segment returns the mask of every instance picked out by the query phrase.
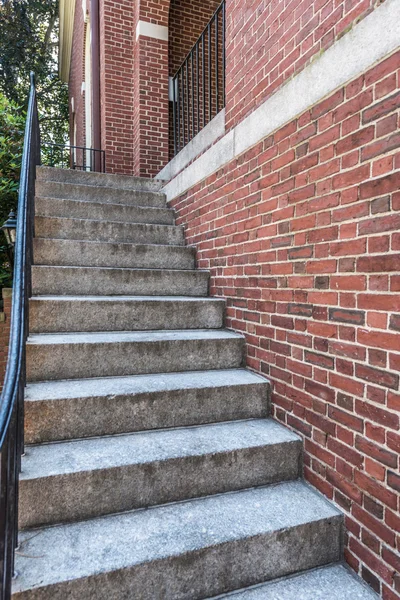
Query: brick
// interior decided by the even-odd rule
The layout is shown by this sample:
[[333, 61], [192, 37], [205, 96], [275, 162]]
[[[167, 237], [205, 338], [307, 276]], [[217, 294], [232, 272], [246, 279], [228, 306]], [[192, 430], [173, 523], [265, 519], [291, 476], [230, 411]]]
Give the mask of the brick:
[[399, 376], [393, 373], [366, 366], [367, 365], [356, 364], [356, 376], [367, 381], [375, 383], [379, 385], [393, 389], [397, 389], [399, 384]]
[[355, 447], [364, 454], [368, 455], [375, 460], [390, 467], [397, 467], [398, 458], [396, 454], [385, 449], [360, 436], [356, 436]]
[[334, 308], [329, 308], [329, 319], [332, 321], [347, 323], [350, 323], [358, 325], [364, 325], [365, 321], [365, 313], [361, 311], [349, 310], [338, 309]]
[[379, 196], [398, 190], [400, 186], [400, 173], [394, 173], [386, 176], [361, 183], [360, 188], [360, 199], [370, 198], [375, 196]]
[[400, 107], [400, 92], [397, 92], [389, 97], [375, 104], [369, 108], [362, 112], [362, 120], [363, 124], [365, 124], [382, 117], [386, 115]]
[[317, 365], [324, 368], [330, 369], [334, 369], [334, 360], [332, 357], [326, 356], [309, 351], [305, 351], [305, 361]]
[[309, 393], [325, 401], [333, 403], [335, 398], [335, 392], [333, 389], [310, 380], [306, 380], [305, 385], [305, 390]]

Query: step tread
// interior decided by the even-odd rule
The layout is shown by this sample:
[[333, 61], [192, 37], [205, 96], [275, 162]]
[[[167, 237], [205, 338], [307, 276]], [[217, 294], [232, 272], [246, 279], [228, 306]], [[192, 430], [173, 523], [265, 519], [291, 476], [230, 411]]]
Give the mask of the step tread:
[[67, 190], [75, 187], [84, 190], [89, 188], [91, 190], [100, 190], [103, 192], [105, 189], [111, 193], [116, 192], [126, 192], [134, 194], [144, 194], [165, 197], [165, 193], [161, 189], [157, 190], [153, 189], [142, 189], [121, 187], [105, 186], [101, 186], [75, 181], [62, 181], [54, 180], [38, 179], [37, 182], [40, 190], [44, 186], [49, 186], [51, 187], [56, 186]]
[[230, 493], [132, 512], [66, 525], [40, 529], [35, 536], [31, 532], [21, 533], [21, 554], [16, 555], [16, 571], [20, 574], [14, 582], [14, 593], [57, 583], [66, 580], [70, 581], [106, 572], [114, 571], [174, 556], [180, 556], [207, 548], [212, 548], [228, 542], [232, 542], [324, 520], [341, 522], [342, 518], [339, 511], [302, 481], [295, 481], [265, 487]]
[[129, 376], [110, 378], [98, 378], [28, 383], [26, 389], [26, 401], [31, 402], [47, 400], [62, 400], [70, 398], [84, 398], [133, 394], [143, 394], [161, 391], [170, 391], [201, 388], [255, 385], [253, 384], [266, 385], [269, 381], [245, 369], [228, 369], [223, 370], [157, 374]]
[[[175, 211], [167, 206], [163, 207], [132, 205], [117, 202], [113, 201], [106, 204], [106, 207], [118, 207], [123, 210], [132, 209], [139, 211], [154, 211], [155, 216], [159, 212], [168, 213], [172, 213]], [[83, 205], [88, 208], [91, 205], [95, 205], [101, 208], [104, 208], [104, 203], [100, 202], [96, 202], [96, 200], [82, 200], [74, 198], [63, 198], [48, 196], [43, 196], [39, 194], [35, 194], [35, 200], [53, 201], [57, 203], [75, 203]], [[78, 217], [59, 217], [56, 215], [46, 215], [42, 214], [36, 209], [35, 216], [54, 218], [80, 218]], [[100, 221], [109, 222], [109, 219], [95, 219]], [[113, 221], [114, 222], [121, 222], [125, 223], [127, 221]], [[143, 223], [146, 224], [153, 224], [151, 223]]]
[[[51, 182], [73, 181], [73, 179], [84, 181], [91, 181], [95, 182], [88, 185], [108, 187], [107, 181], [110, 187], [115, 187], [113, 184], [123, 183], [131, 185], [137, 184], [147, 186], [156, 190], [161, 188], [163, 184], [162, 180], [127, 175], [93, 172], [78, 171], [70, 169], [66, 169], [54, 167], [40, 166], [37, 169], [37, 179], [42, 181]], [[135, 189], [137, 188], [123, 187], [120, 189]]]
[[68, 302], [72, 301], [85, 302], [136, 302], [167, 303], [171, 302], [176, 303], [195, 302], [208, 303], [212, 304], [213, 303], [225, 304], [225, 299], [216, 297], [175, 296], [128, 296], [124, 295], [118, 296], [68, 296], [44, 295], [42, 296], [32, 296], [29, 300], [33, 302], [44, 301], [53, 301]]
[[100, 252], [102, 248], [120, 247], [127, 252], [129, 249], [133, 252], [153, 251], [156, 249], [162, 252], [176, 252], [184, 254], [186, 253], [195, 254], [195, 247], [189, 246], [163, 244], [149, 243], [139, 243], [120, 241], [99, 241], [82, 239], [84, 240], [72, 240], [60, 238], [40, 238], [34, 238], [42, 248], [56, 243], [60, 246], [76, 248], [79, 245], [86, 245], [92, 247], [98, 246]]
[[[135, 227], [148, 228], [177, 229], [183, 229], [182, 225], [167, 224], [159, 223], [150, 223], [131, 221], [121, 221], [110, 219], [99, 219], [76, 217], [53, 216], [36, 214], [34, 218], [53, 221], [60, 221], [64, 224], [70, 223], [74, 224], [78, 222], [82, 222], [86, 224], [95, 223], [120, 226], [120, 225], [128, 227], [133, 226]], [[157, 210], [169, 210], [167, 209], [154, 209]], [[119, 206], [127, 206], [125, 205], [116, 205]], [[41, 236], [34, 236], [37, 238]], [[70, 200], [74, 202], [76, 200]]]
[[178, 330], [146, 331], [122, 332], [96, 332], [92, 333], [88, 332], [47, 334], [34, 334], [30, 335], [27, 341], [27, 345], [33, 345], [40, 344], [44, 345], [77, 344], [137, 343], [190, 340], [218, 340], [243, 339], [242, 335], [232, 331], [224, 329], [218, 330], [201, 330]]
[[22, 481], [97, 470], [165, 461], [170, 459], [219, 454], [254, 448], [292, 443], [298, 444], [302, 442], [298, 436], [271, 419], [253, 419], [249, 420], [172, 429], [139, 432], [130, 434], [40, 445], [27, 447], [23, 462]]
[[341, 564], [336, 564], [312, 570], [306, 572], [266, 583], [242, 590], [215, 597], [208, 600], [377, 600], [378, 596], [358, 577], [345, 566]]

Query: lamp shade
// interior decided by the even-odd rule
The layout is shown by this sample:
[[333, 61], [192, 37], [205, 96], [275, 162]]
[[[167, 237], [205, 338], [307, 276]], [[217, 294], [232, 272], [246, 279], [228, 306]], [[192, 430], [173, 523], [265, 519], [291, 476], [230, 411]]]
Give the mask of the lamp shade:
[[17, 223], [16, 214], [12, 211], [11, 211], [8, 218], [1, 228], [4, 234], [9, 245], [14, 245], [16, 240], [16, 231]]

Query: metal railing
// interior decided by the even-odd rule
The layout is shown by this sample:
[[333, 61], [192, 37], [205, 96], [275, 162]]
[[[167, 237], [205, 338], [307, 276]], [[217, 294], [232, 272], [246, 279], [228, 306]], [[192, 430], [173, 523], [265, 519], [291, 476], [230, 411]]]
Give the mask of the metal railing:
[[225, 107], [225, 0], [224, 0], [216, 11], [201, 35], [174, 76], [172, 82], [174, 152], [176, 154]]
[[14, 571], [14, 558], [18, 535], [18, 482], [24, 443], [23, 436], [24, 396], [26, 377], [26, 341], [29, 329], [28, 316], [28, 300], [31, 294], [31, 274], [34, 213], [34, 193], [36, 166], [40, 163], [40, 137], [34, 76], [32, 73], [22, 160], [18, 204], [18, 213], [14, 261], [14, 274], [9, 349], [4, 385], [0, 400], [0, 600], [9, 600], [11, 596], [11, 583]]
[[71, 169], [91, 172], [94, 171], [105, 173], [105, 151], [103, 150], [78, 146], [74, 146], [49, 142], [42, 142], [41, 147], [41, 161], [43, 165], [47, 166]]

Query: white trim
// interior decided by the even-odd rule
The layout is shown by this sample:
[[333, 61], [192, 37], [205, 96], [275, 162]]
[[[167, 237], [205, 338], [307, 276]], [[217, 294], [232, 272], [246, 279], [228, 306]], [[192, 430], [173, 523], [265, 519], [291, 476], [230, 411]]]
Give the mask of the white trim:
[[136, 40], [138, 40], [139, 36], [144, 36], [164, 41], [168, 41], [168, 27], [151, 23], [144, 21], [140, 20], [137, 25], [136, 32]]
[[180, 173], [163, 188], [168, 200], [175, 198], [201, 181], [281, 127], [368, 69], [388, 55], [400, 48], [400, 0], [387, 0], [355, 26], [326, 51], [280, 89], [201, 156]]
[[210, 146], [225, 133], [225, 109], [223, 109], [167, 164], [157, 176], [159, 178], [167, 181], [173, 178]]

